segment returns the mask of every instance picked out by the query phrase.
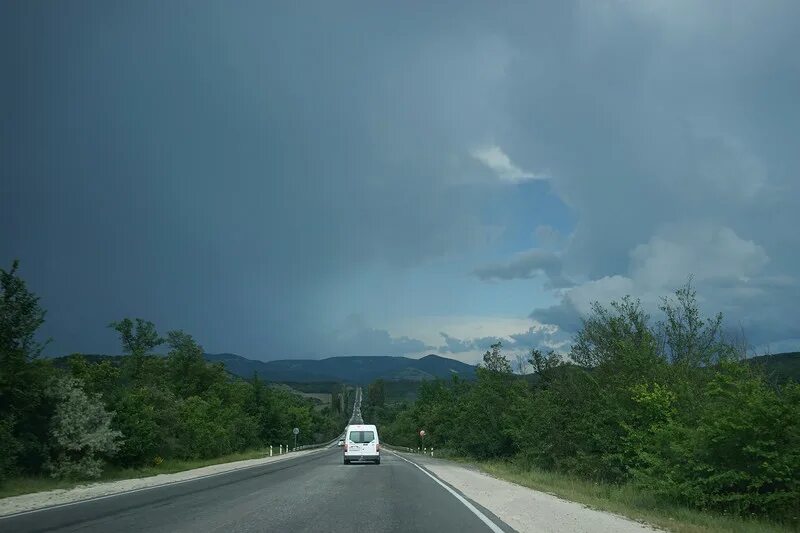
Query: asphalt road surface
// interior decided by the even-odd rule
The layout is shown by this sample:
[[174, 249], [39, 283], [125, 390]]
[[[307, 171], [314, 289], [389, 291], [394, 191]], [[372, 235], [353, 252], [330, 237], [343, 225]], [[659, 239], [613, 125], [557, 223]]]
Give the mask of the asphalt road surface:
[[416, 466], [392, 454], [383, 452], [381, 464], [342, 464], [341, 448], [332, 448], [315, 454], [203, 479], [18, 515], [0, 519], [0, 531], [17, 532], [40, 531], [122, 532], [131, 531], [165, 532], [246, 531], [301, 532], [460, 532], [511, 531], [489, 512], [442, 485]]

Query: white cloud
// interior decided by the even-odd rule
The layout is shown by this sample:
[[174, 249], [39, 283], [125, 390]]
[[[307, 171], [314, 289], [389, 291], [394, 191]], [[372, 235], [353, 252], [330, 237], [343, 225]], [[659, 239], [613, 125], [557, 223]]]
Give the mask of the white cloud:
[[758, 275], [767, 264], [769, 260], [764, 248], [751, 241], [742, 239], [730, 228], [702, 222], [669, 225], [652, 237], [648, 243], [636, 246], [630, 253], [631, 263], [629, 272], [640, 288], [653, 289], [675, 287], [683, 283], [690, 273], [698, 283], [708, 280], [727, 280], [737, 282], [747, 282], [749, 278]]
[[[470, 364], [474, 364], [481, 361], [482, 355], [490, 345], [498, 340], [502, 341], [506, 351], [521, 350], [527, 351], [529, 347], [525, 342], [538, 333], [543, 337], [540, 346], [547, 347], [563, 340], [564, 335], [555, 326], [542, 324], [528, 318], [501, 317], [495, 316], [454, 316], [420, 316], [394, 321], [387, 328], [393, 335], [410, 336], [421, 340], [426, 344], [438, 347], [425, 351], [421, 351], [410, 356], [423, 356], [432, 352]], [[515, 342], [515, 336], [521, 339]]]
[[627, 294], [635, 294], [638, 296], [634, 282], [630, 278], [619, 275], [614, 275], [586, 282], [567, 291], [564, 298], [569, 301], [578, 312], [583, 315], [589, 313], [591, 304], [596, 301], [603, 303], [618, 299]]
[[498, 145], [489, 145], [472, 149], [471, 156], [482, 163], [496, 174], [500, 180], [512, 183], [517, 183], [530, 180], [536, 180], [547, 179], [547, 175], [528, 172], [520, 168], [513, 163], [505, 152]]
[[534, 348], [545, 351], [554, 350], [563, 353], [568, 351], [571, 344], [571, 335], [562, 331], [557, 326], [528, 320], [527, 325], [524, 329], [506, 333], [479, 337], [471, 336], [458, 337], [444, 332], [439, 333], [446, 344], [438, 349], [449, 357], [453, 357], [466, 362], [473, 363], [481, 361], [483, 353], [494, 343], [501, 342], [503, 352], [512, 359], [518, 355], [526, 356]]
[[[640, 299], [645, 310], [652, 315], [658, 315], [662, 298], [669, 295], [692, 276], [692, 283], [698, 291], [699, 306], [707, 314], [723, 311], [733, 324], [747, 322], [750, 327], [759, 320], [747, 320], [747, 310], [760, 307], [771, 291], [780, 288], [787, 290], [796, 289], [796, 283], [790, 278], [765, 275], [764, 270], [770, 261], [763, 247], [736, 234], [731, 228], [701, 221], [664, 226], [645, 243], [634, 247], [629, 253], [630, 263], [625, 273], [606, 276], [584, 282], [562, 292], [562, 301], [557, 305], [534, 311], [530, 317], [543, 322], [556, 324], [564, 330], [573, 331], [581, 324], [577, 318], [590, 312], [591, 304], [596, 301], [605, 305], [626, 295]], [[775, 321], [771, 318], [764, 321]]]
[[439, 316], [421, 315], [396, 320], [382, 326], [396, 335], [415, 337], [430, 345], [442, 345], [441, 331], [453, 337], [459, 339], [468, 339], [486, 337], [508, 337], [512, 334], [525, 331], [536, 323], [527, 318], [492, 316], [462, 315]]

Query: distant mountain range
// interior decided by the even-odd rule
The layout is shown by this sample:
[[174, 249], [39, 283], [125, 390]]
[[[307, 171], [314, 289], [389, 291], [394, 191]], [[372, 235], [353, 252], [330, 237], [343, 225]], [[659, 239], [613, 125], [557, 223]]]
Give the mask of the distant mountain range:
[[[394, 382], [406, 382], [409, 387], [414, 382], [436, 379], [449, 379], [455, 375], [465, 379], [474, 379], [476, 367], [456, 360], [431, 354], [419, 359], [388, 356], [356, 356], [332, 357], [318, 360], [304, 359], [292, 359], [269, 361], [254, 360], [231, 353], [205, 354], [206, 361], [221, 362], [229, 373], [248, 379], [256, 372], [263, 381], [281, 383], [290, 383], [295, 388], [312, 390], [316, 386], [324, 382], [330, 385], [338, 383], [366, 384], [378, 379]], [[770, 381], [781, 383], [790, 380], [800, 382], [800, 351], [749, 358], [748, 362], [763, 369]], [[121, 356], [85, 354], [86, 358], [91, 361], [106, 359], [118, 361]], [[53, 360], [59, 365], [66, 365], [66, 357], [58, 357]], [[313, 386], [303, 386], [310, 383], [318, 384]]]
[[[222, 362], [229, 373], [250, 379], [256, 371], [264, 381], [304, 383], [327, 382], [342, 382], [354, 384], [364, 384], [380, 379], [391, 381], [422, 381], [436, 379], [449, 379], [454, 375], [467, 379], [474, 379], [476, 367], [456, 360], [431, 354], [419, 359], [384, 356], [358, 356], [332, 357], [320, 360], [294, 359], [267, 361], [252, 360], [235, 354], [224, 353], [220, 354], [205, 354], [207, 361]], [[789, 380], [800, 381], [800, 351], [754, 357], [748, 360], [749, 364], [763, 368], [770, 381], [783, 382]]]
[[252, 360], [235, 354], [223, 353], [221, 354], [204, 354], [207, 361], [223, 363], [228, 372], [246, 378], [251, 378], [256, 371], [261, 379], [272, 382], [341, 382], [357, 384], [364, 384], [380, 379], [391, 381], [420, 381], [436, 379], [450, 379], [453, 374], [467, 380], [475, 377], [475, 367], [456, 360], [431, 354], [419, 359], [387, 356], [363, 356], [333, 357], [317, 360], [302, 359], [265, 361]]

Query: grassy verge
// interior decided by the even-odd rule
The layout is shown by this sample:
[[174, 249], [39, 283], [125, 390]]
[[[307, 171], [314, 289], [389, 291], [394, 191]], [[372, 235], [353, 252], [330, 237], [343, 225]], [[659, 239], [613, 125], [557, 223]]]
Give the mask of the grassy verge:
[[750, 519], [706, 512], [670, 504], [629, 484], [617, 485], [595, 482], [569, 475], [532, 469], [524, 469], [510, 461], [475, 461], [448, 454], [445, 450], [437, 451], [437, 456], [473, 466], [495, 477], [537, 490], [555, 495], [567, 500], [578, 502], [595, 509], [612, 512], [671, 531], [681, 533], [783, 533], [800, 531], [798, 525], [780, 524], [754, 518]]
[[43, 476], [39, 477], [20, 477], [8, 479], [0, 488], [0, 498], [55, 489], [66, 489], [95, 482], [110, 481], [139, 478], [162, 474], [174, 473], [206, 466], [256, 458], [261, 458], [268, 454], [268, 449], [262, 449], [235, 453], [211, 459], [195, 460], [165, 460], [157, 466], [149, 466], [138, 468], [106, 468], [100, 478], [95, 480], [58, 480]]

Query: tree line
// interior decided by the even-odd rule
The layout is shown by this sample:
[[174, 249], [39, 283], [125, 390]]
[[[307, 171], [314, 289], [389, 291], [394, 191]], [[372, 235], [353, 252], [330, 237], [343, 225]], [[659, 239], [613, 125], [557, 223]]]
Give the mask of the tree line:
[[627, 297], [605, 306], [595, 302], [566, 356], [532, 349], [528, 359], [534, 373], [524, 376], [514, 374], [499, 342], [486, 351], [475, 381], [436, 381], [423, 384], [414, 404], [397, 406], [373, 405], [385, 442], [414, 447], [420, 445], [418, 430], [426, 429], [425, 445], [478, 459], [506, 459], [524, 467], [555, 471], [611, 483], [631, 483], [662, 500], [701, 509], [746, 516], [759, 515], [799, 524], [800, 518], [800, 385], [794, 382], [774, 383], [766, 378], [763, 369], [746, 363], [745, 346], [723, 336], [722, 315], [706, 319], [699, 311], [695, 292], [689, 283], [661, 302], [664, 319], [654, 323], [637, 300]]
[[[171, 331], [162, 337], [153, 323], [142, 319], [124, 319], [110, 324], [119, 336], [124, 357], [92, 361], [78, 354], [66, 358], [66, 364], [58, 366], [41, 356], [44, 345], [37, 341], [37, 333], [46, 316], [37, 296], [28, 290], [15, 261], [10, 270], [0, 270], [0, 451], [0, 484], [15, 476], [47, 475], [59, 478], [98, 478], [106, 466], [129, 467], [156, 465], [166, 459], [205, 459], [273, 444], [290, 444], [294, 426], [300, 429], [298, 444], [308, 444], [334, 438], [344, 424], [347, 416], [333, 405], [317, 410], [312, 401], [287, 391], [267, 386], [256, 374], [248, 381], [228, 375], [221, 363], [210, 364], [204, 360], [202, 347], [184, 331]], [[152, 352], [165, 344], [169, 353], [157, 356]]]

